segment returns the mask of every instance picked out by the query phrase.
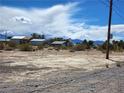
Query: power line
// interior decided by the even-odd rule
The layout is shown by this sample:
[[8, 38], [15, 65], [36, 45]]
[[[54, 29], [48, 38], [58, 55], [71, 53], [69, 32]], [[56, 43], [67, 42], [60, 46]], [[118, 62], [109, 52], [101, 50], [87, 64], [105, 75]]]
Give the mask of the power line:
[[[120, 18], [124, 20], [124, 16], [121, 15], [117, 6], [113, 5], [113, 10]], [[107, 7], [109, 7], [109, 4], [102, 0], [101, 1], [101, 3], [105, 5]]]
[[119, 11], [119, 8], [115, 5], [113, 5], [114, 9], [113, 9], [116, 14], [124, 20], [124, 15], [123, 17]]
[[[124, 20], [124, 15], [123, 17], [119, 11], [119, 9], [116, 5], [115, 7], [115, 4], [113, 4], [113, 10], [120, 18]], [[119, 1], [120, 0], [118, 0], [118, 1]]]
[[107, 8], [109, 6], [105, 1], [101, 0], [100, 0], [102, 4], [104, 4]]

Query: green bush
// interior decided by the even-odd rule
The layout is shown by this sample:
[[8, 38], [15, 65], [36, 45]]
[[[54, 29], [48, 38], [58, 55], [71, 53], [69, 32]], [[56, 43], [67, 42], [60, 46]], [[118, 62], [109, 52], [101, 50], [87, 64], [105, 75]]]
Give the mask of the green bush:
[[29, 44], [21, 44], [19, 45], [18, 46], [19, 50], [24, 51], [32, 51], [32, 46]]

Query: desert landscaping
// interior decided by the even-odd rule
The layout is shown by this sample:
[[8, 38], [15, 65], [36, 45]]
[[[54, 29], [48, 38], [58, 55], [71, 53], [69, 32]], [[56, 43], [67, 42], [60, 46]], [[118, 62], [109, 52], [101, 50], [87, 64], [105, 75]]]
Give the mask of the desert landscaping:
[[0, 93], [124, 93], [124, 52], [112, 52], [110, 55], [110, 60], [105, 59], [105, 54], [99, 51], [94, 50], [86, 51], [82, 51], [70, 52], [67, 50], [62, 50], [58, 51], [49, 49], [45, 48], [47, 49], [42, 50], [27, 52], [15, 50], [11, 51], [7, 51], [1, 50], [0, 53]]

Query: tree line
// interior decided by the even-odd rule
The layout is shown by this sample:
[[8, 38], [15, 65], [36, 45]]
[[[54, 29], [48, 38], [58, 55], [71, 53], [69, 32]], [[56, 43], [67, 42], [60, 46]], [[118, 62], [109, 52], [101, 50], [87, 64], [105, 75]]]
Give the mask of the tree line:
[[[86, 40], [86, 39], [79, 43], [74, 45], [72, 41], [70, 40], [72, 39], [57, 38], [57, 37], [55, 38], [51, 38], [47, 40], [44, 44], [38, 46], [39, 49], [47, 48], [51, 46], [50, 44], [55, 41], [65, 41], [69, 44], [66, 46], [60, 46], [59, 49], [67, 49], [71, 51], [81, 51], [94, 49], [99, 50], [103, 52], [106, 52], [107, 41], [103, 42], [104, 43], [99, 45], [94, 42], [95, 41], [90, 40]], [[25, 44], [17, 45], [12, 42], [4, 43], [6, 42], [2, 43], [4, 42], [0, 42], [0, 50], [3, 49], [14, 49], [18, 47], [22, 49], [23, 50], [31, 50], [32, 46], [31, 44]], [[124, 50], [124, 42], [123, 40], [117, 41], [118, 40], [113, 40], [110, 45], [110, 50], [112, 51], [119, 52], [123, 52]], [[34, 34], [31, 34], [31, 38], [34, 39], [45, 39], [45, 35], [41, 35], [36, 33], [32, 33]]]

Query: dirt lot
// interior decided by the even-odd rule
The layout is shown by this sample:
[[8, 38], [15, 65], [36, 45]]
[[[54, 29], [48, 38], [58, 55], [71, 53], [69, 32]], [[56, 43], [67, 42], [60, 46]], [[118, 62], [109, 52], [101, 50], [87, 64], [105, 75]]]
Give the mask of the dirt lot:
[[[0, 93], [124, 93], [124, 53], [112, 53], [111, 56], [110, 60], [106, 60], [105, 58], [105, 54], [102, 53], [98, 51], [93, 50], [91, 51], [71, 52], [64, 50], [66, 51], [61, 51], [49, 50], [45, 49], [45, 50], [33, 52], [10, 51], [1, 51], [0, 54]], [[117, 67], [116, 64], [120, 62], [121, 66], [122, 67]], [[106, 64], [108, 64], [109, 68], [106, 68]]]

